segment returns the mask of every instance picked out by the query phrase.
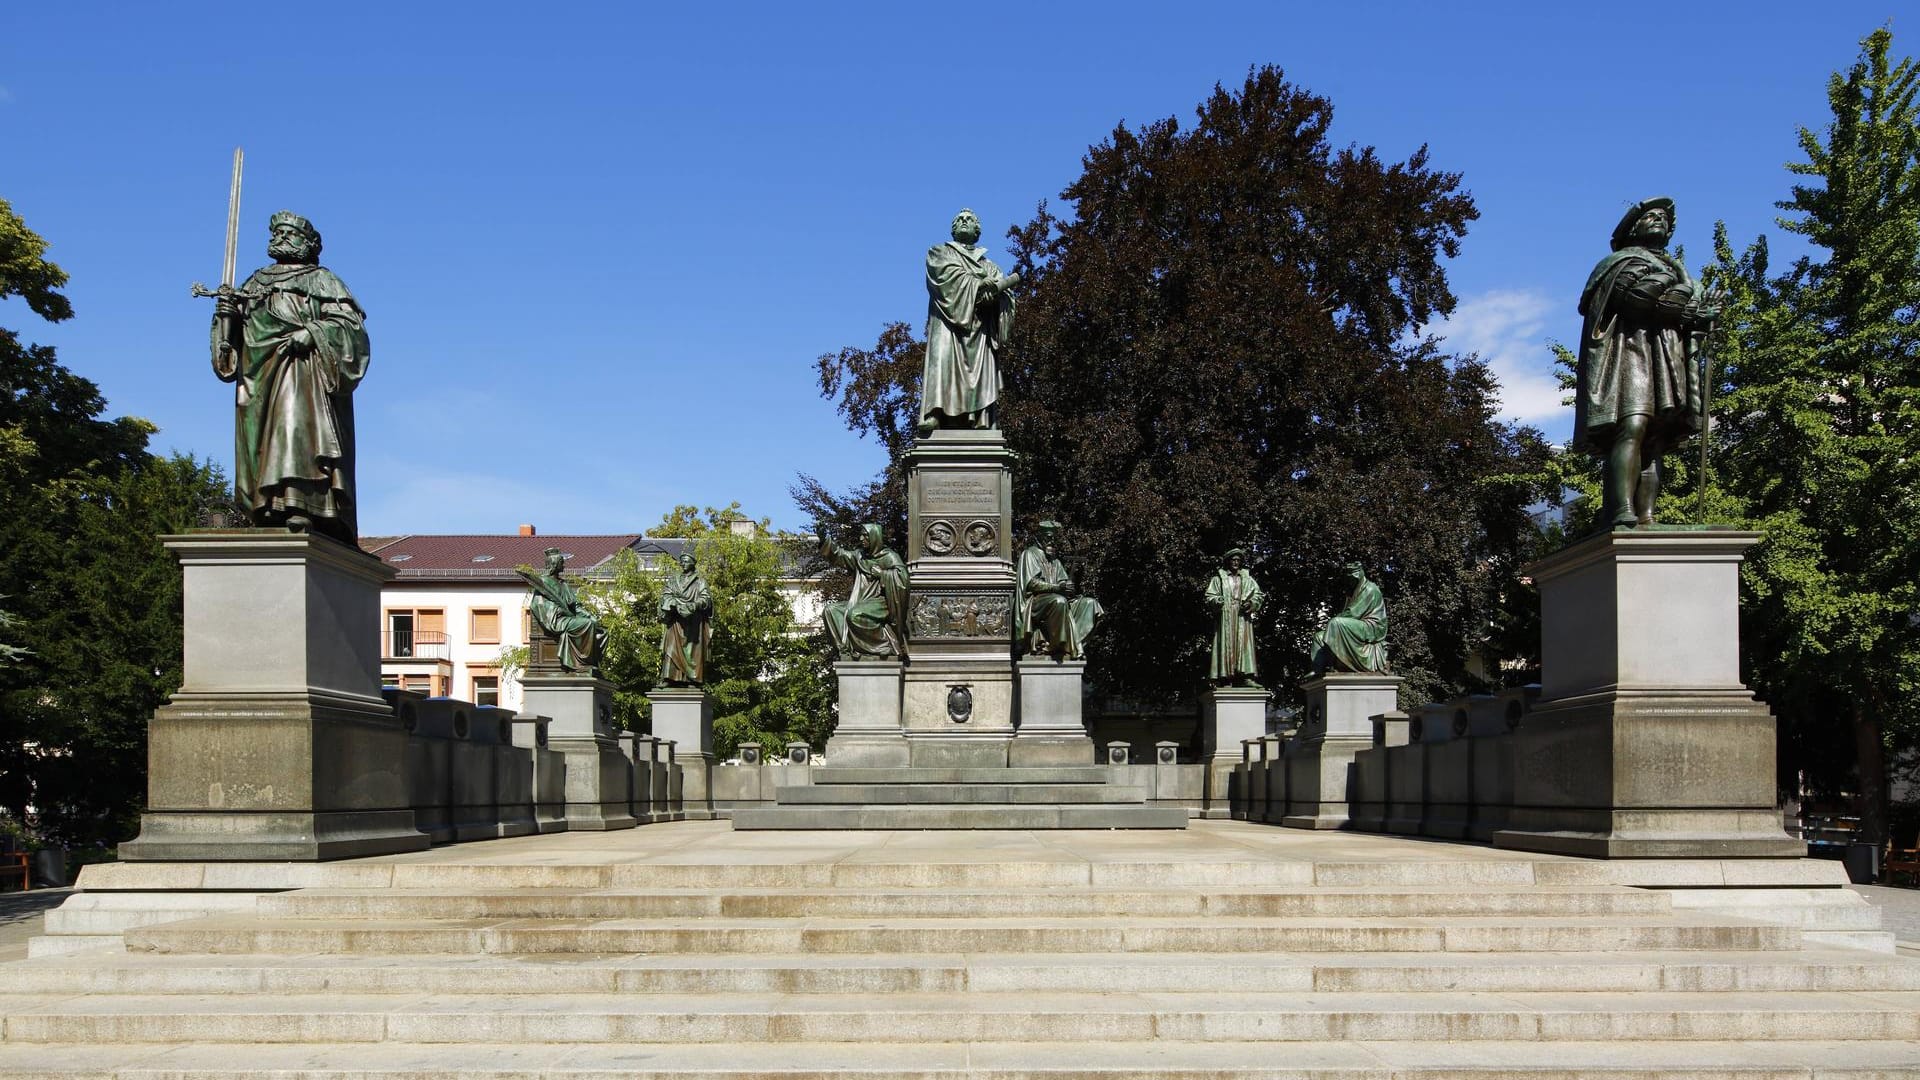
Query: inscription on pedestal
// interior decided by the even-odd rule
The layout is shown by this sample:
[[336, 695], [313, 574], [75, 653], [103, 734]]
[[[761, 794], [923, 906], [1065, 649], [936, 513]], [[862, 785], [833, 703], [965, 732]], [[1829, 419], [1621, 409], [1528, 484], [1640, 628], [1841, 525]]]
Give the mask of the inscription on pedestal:
[[1000, 509], [999, 474], [987, 472], [930, 470], [920, 474], [923, 510], [929, 514], [958, 515], [978, 514], [995, 515]]

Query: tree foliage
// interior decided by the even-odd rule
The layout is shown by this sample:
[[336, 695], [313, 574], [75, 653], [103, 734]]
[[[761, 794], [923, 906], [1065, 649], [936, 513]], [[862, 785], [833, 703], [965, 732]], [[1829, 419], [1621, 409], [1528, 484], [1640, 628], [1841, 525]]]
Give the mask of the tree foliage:
[[1829, 80], [1826, 96], [1832, 119], [1823, 132], [1801, 129], [1797, 143], [1805, 158], [1787, 166], [1800, 179], [1780, 204], [1782, 228], [1805, 237], [1813, 250], [1776, 275], [1763, 237], [1737, 255], [1722, 229], [1717, 233], [1714, 275], [1729, 291], [1729, 333], [1721, 349], [1716, 470], [1722, 508], [1765, 533], [1742, 575], [1749, 592], [1744, 629], [1753, 685], [1783, 719], [1791, 758], [1825, 786], [1838, 787], [1845, 766], [1852, 765], [1869, 836], [1886, 838], [1886, 749], [1920, 742], [1920, 617], [1920, 341], [1920, 65], [1892, 59], [1892, 33], [1882, 29], [1865, 38], [1858, 61]]
[[[828, 732], [828, 691], [813, 645], [795, 620], [792, 603], [780, 584], [790, 575], [789, 540], [769, 531], [767, 520], [757, 521], [751, 534], [734, 532], [732, 523], [745, 517], [737, 502], [724, 509], [677, 506], [647, 535], [687, 539], [712, 593], [715, 605], [706, 691], [714, 698], [716, 753], [731, 757], [740, 742], [754, 740], [775, 746], [790, 740], [804, 740], [819, 748]], [[621, 553], [609, 578], [584, 585], [583, 596], [601, 612], [610, 633], [602, 672], [616, 685], [616, 711], [624, 726], [645, 731], [649, 720], [645, 696], [654, 688], [660, 672], [662, 623], [658, 612], [666, 567], [645, 568], [631, 551]]]
[[[159, 458], [146, 449], [152, 425], [135, 418], [104, 419], [105, 402], [96, 385], [59, 364], [52, 348], [22, 343], [17, 333], [0, 328], [0, 588], [13, 618], [4, 630], [12, 657], [0, 667], [0, 808], [19, 821], [32, 804], [42, 836], [72, 844], [108, 843], [131, 837], [144, 794], [146, 721], [180, 683], [179, 573], [157, 536], [187, 528], [227, 500], [224, 484], [212, 466], [184, 457]], [[67, 276], [43, 258], [46, 244], [0, 201], [0, 297], [17, 295], [46, 319], [63, 319], [73, 312], [59, 289]]]
[[[1058, 216], [1043, 203], [1031, 221], [1009, 232], [1014, 266], [1026, 280], [1005, 373], [1002, 426], [1018, 454], [1014, 508], [1023, 529], [1048, 516], [1064, 522], [1067, 564], [1109, 611], [1091, 648], [1094, 676], [1105, 689], [1142, 701], [1186, 695], [1203, 674], [1207, 619], [1200, 596], [1211, 558], [1231, 544], [1246, 543], [1268, 599], [1257, 628], [1265, 683], [1284, 688], [1307, 671], [1306, 639], [1343, 597], [1340, 563], [1357, 557], [1382, 584], [1390, 603], [1392, 662], [1422, 696], [1461, 687], [1518, 562], [1537, 533], [1523, 510], [1535, 497], [1548, 452], [1536, 433], [1497, 421], [1494, 379], [1478, 359], [1446, 355], [1422, 329], [1455, 306], [1443, 266], [1478, 213], [1456, 175], [1432, 168], [1426, 148], [1390, 163], [1372, 149], [1330, 144], [1332, 105], [1267, 67], [1253, 72], [1238, 90], [1214, 89], [1189, 128], [1172, 119], [1114, 132], [1085, 155], [1082, 175], [1062, 192], [1071, 212]], [[872, 516], [898, 523], [899, 456], [911, 436], [920, 346], [896, 323], [872, 347], [821, 357], [821, 384], [854, 429], [878, 437], [894, 463], [872, 487], [829, 501], [816, 485], [796, 492], [820, 518]]]

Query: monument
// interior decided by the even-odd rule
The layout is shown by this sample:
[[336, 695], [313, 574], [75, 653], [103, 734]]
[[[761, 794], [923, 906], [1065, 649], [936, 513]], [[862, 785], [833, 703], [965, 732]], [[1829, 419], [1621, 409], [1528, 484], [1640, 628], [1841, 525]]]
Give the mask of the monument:
[[529, 657], [522, 683], [524, 712], [550, 717], [548, 748], [563, 754], [566, 773], [566, 821], [569, 830], [604, 830], [630, 828], [637, 823], [630, 810], [631, 762], [621, 750], [612, 717], [612, 684], [601, 678], [598, 667], [608, 632], [563, 574], [567, 555], [560, 548], [547, 548], [542, 571], [518, 570], [530, 589]]
[[1574, 430], [1577, 443], [1603, 458], [1603, 505], [1599, 520], [1602, 527], [1652, 525], [1660, 478], [1660, 457], [1704, 429], [1704, 380], [1698, 362], [1705, 336], [1719, 314], [1718, 297], [1690, 279], [1683, 264], [1665, 251], [1676, 223], [1673, 199], [1653, 196], [1628, 208], [1612, 232], [1611, 253], [1597, 264], [1583, 290], [1578, 309], [1583, 318], [1579, 350]]
[[705, 690], [707, 657], [712, 635], [713, 598], [707, 582], [700, 576], [695, 555], [690, 551], [683, 553], [663, 583], [658, 611], [663, 623], [660, 679], [649, 695], [652, 734], [655, 738], [672, 740], [683, 771], [682, 790], [689, 816], [698, 818], [712, 812], [711, 771], [714, 761], [712, 700]]
[[1094, 759], [1094, 745], [1084, 726], [1083, 706], [1086, 641], [1103, 610], [1097, 600], [1082, 593], [1059, 559], [1058, 539], [1062, 526], [1049, 519], [1037, 525], [1038, 538], [1022, 551], [1016, 566], [1012, 610], [1014, 618], [1014, 650], [1018, 660], [1018, 731], [1009, 749], [1009, 763], [1017, 766], [1084, 765]]
[[1235, 764], [1242, 760], [1243, 743], [1266, 736], [1266, 706], [1271, 694], [1258, 684], [1253, 621], [1263, 601], [1263, 594], [1245, 565], [1245, 549], [1236, 546], [1225, 552], [1206, 586], [1204, 602], [1215, 618], [1208, 682], [1201, 699], [1201, 744], [1207, 767], [1208, 817], [1226, 817], [1233, 794], [1230, 790]]
[[1657, 196], [1630, 206], [1612, 232], [1612, 252], [1598, 263], [1583, 291], [1575, 431], [1579, 443], [1604, 460], [1604, 499], [1596, 533], [1524, 568], [1541, 592], [1542, 680], [1540, 700], [1516, 736], [1514, 804], [1506, 828], [1493, 834], [1495, 846], [1580, 855], [1671, 857], [1799, 856], [1806, 846], [1784, 834], [1776, 807], [1776, 728], [1769, 709], [1739, 681], [1739, 563], [1759, 533], [1701, 526], [1669, 528], [1654, 524], [1661, 456], [1707, 428], [1701, 355], [1705, 334], [1718, 314], [1717, 297], [1691, 280], [1678, 260], [1664, 252], [1676, 222], [1672, 200]]
[[834, 666], [839, 685], [839, 718], [826, 749], [829, 760], [849, 765], [902, 766], [909, 764], [909, 750], [901, 730], [902, 664], [907, 646], [908, 573], [903, 559], [886, 545], [881, 525], [871, 523], [861, 526], [861, 544], [856, 549], [835, 546], [824, 526], [816, 527], [822, 557], [852, 577], [847, 600], [825, 604], [822, 619], [839, 659]]
[[337, 277], [318, 265], [320, 235], [306, 219], [285, 211], [272, 215], [268, 251], [274, 262], [234, 288], [240, 160], [237, 153], [222, 284], [218, 291], [194, 290], [217, 298], [211, 342], [215, 375], [236, 385], [236, 504], [254, 528], [204, 530], [161, 538], [183, 568], [183, 685], [156, 713], [149, 730], [149, 795], [138, 838], [119, 846], [125, 860], [319, 860], [423, 849], [429, 838], [416, 828], [403, 769], [407, 734], [382, 695], [379, 664], [380, 588], [395, 572], [356, 546], [351, 394], [367, 369], [370, 349], [360, 308]]
[[1388, 617], [1382, 589], [1368, 578], [1360, 562], [1348, 562], [1344, 571], [1352, 586], [1346, 603], [1312, 638], [1314, 676], [1299, 684], [1306, 697], [1304, 717], [1287, 761], [1288, 812], [1282, 821], [1286, 826], [1321, 829], [1346, 827], [1349, 820], [1349, 788], [1353, 755], [1373, 745], [1374, 717], [1395, 712], [1404, 680], [1390, 673], [1386, 647]]
[[322, 236], [307, 219], [283, 209], [272, 216], [268, 252], [275, 262], [255, 272], [237, 290], [227, 281], [216, 294], [212, 361], [217, 377], [236, 384], [235, 507], [256, 526], [283, 526], [299, 533], [312, 529], [350, 545], [357, 542], [352, 393], [366, 373], [370, 356], [363, 311], [337, 276], [318, 264]]

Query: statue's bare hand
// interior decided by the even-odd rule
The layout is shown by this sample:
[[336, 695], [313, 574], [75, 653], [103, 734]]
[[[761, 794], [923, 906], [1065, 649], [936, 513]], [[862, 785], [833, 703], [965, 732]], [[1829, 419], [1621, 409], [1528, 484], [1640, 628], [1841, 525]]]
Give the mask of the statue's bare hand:
[[223, 318], [231, 318], [238, 317], [244, 314], [244, 304], [236, 294], [230, 293], [221, 293], [217, 295], [215, 311], [216, 315]]

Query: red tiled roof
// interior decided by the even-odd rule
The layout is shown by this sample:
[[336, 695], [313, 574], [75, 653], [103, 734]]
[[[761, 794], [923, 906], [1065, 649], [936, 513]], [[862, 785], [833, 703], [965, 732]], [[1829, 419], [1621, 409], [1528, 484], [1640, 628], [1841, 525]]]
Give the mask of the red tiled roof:
[[514, 577], [516, 566], [542, 566], [547, 548], [556, 547], [568, 554], [567, 573], [584, 576], [610, 560], [620, 549], [642, 547], [647, 538], [639, 534], [605, 535], [501, 535], [406, 535], [379, 549], [377, 555], [404, 578], [479, 579]]

